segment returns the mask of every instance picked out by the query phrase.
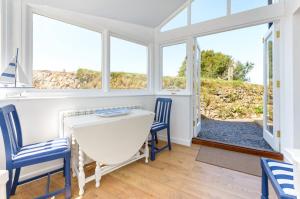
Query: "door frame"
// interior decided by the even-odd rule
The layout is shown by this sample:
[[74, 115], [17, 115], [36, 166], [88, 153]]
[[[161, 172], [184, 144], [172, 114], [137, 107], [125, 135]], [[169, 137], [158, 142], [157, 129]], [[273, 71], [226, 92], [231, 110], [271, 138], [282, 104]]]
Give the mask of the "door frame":
[[193, 54], [192, 64], [193, 66], [192, 71], [193, 69], [193, 80], [192, 84], [193, 100], [193, 137], [197, 137], [201, 129], [201, 102], [200, 98], [201, 94], [201, 49], [198, 43], [197, 38], [196, 36], [193, 40], [192, 50]]
[[[264, 42], [263, 46], [264, 60], [263, 66], [264, 68], [264, 86], [263, 109], [263, 136], [267, 143], [276, 151], [280, 151], [280, 122], [279, 118], [280, 114], [280, 74], [279, 43], [279, 39], [280, 35], [279, 28], [279, 23], [274, 22], [265, 35], [263, 40]], [[267, 127], [267, 106], [268, 92], [267, 88], [268, 78], [267, 68], [268, 62], [268, 41], [271, 36], [273, 41], [272, 52], [273, 52], [272, 57], [273, 71], [272, 69], [273, 75], [273, 89], [272, 87], [273, 93], [273, 132], [270, 132]]]

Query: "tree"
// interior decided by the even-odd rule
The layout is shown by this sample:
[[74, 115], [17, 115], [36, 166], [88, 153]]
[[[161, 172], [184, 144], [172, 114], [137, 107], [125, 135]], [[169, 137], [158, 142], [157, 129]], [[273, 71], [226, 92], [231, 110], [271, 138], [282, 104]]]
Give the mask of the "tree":
[[[216, 78], [221, 79], [228, 80], [228, 73], [231, 67], [232, 69], [233, 67], [233, 77], [231, 77], [235, 80], [248, 81], [250, 80], [247, 78], [248, 73], [253, 69], [254, 65], [253, 63], [248, 62], [244, 64], [239, 61], [235, 62], [233, 58], [231, 56], [224, 54], [220, 52], [216, 52], [212, 50], [203, 50], [205, 51], [201, 51], [201, 76], [207, 78]], [[186, 75], [186, 69], [187, 59], [186, 57], [178, 71], [178, 77], [185, 77]]]
[[231, 56], [223, 54], [224, 53], [219, 52], [215, 52], [212, 50], [206, 50], [201, 52], [201, 73], [202, 77], [210, 78], [214, 78], [227, 79], [228, 70], [230, 66], [231, 66], [235, 63], [234, 62]]
[[247, 76], [250, 71], [254, 68], [254, 64], [249, 62], [246, 62], [246, 64], [242, 64], [242, 63], [238, 61], [237, 63], [236, 61], [236, 66], [234, 68], [233, 78], [234, 80], [249, 81], [249, 78]]
[[179, 69], [178, 73], [178, 77], [186, 77], [186, 67], [187, 57], [186, 57], [181, 66]]

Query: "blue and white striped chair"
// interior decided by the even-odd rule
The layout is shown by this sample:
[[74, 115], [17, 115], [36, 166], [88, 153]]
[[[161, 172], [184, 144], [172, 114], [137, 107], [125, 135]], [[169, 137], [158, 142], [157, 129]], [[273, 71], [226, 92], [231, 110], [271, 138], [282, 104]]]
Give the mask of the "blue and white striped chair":
[[263, 158], [261, 159], [262, 175], [262, 188], [261, 199], [268, 199], [269, 197], [268, 184], [268, 179], [269, 179], [279, 199], [296, 199], [297, 197], [294, 184], [294, 166], [291, 164], [286, 163], [268, 159]]
[[[38, 198], [48, 198], [61, 193], [65, 193], [65, 198], [71, 198], [71, 186], [70, 163], [70, 157], [71, 155], [69, 143], [67, 139], [62, 138], [40, 143], [23, 146], [22, 139], [22, 134], [21, 127], [18, 115], [16, 109], [14, 105], [9, 105], [4, 107], [0, 108], [0, 122], [1, 130], [5, 147], [6, 163], [6, 168], [9, 172], [9, 180], [7, 184], [7, 198], [15, 194], [16, 189], [18, 185], [26, 183], [48, 175], [48, 183], [46, 189], [46, 194]], [[64, 159], [64, 167], [61, 169], [52, 172], [19, 182], [19, 179], [21, 168], [24, 167], [41, 163], [54, 160], [59, 159]], [[63, 170], [65, 177], [65, 188], [49, 193], [50, 181], [50, 174], [57, 172]], [[13, 169], [16, 171], [13, 178]]]
[[[155, 108], [155, 114], [154, 123], [152, 124], [151, 131], [151, 157], [150, 157], [152, 161], [156, 159], [155, 158], [156, 153], [160, 152], [168, 147], [170, 151], [171, 149], [170, 130], [170, 115], [171, 111], [172, 99], [168, 98], [157, 98]], [[168, 142], [166, 143], [168, 144], [163, 147], [159, 148], [156, 147], [157, 142], [158, 144], [157, 133], [162, 130], [164, 129], [168, 130], [167, 131], [167, 138]]]

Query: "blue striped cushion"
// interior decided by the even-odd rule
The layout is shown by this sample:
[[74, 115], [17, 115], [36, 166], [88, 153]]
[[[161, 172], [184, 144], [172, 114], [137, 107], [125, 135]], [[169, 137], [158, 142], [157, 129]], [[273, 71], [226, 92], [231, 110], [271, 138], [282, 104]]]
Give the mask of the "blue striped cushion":
[[282, 162], [272, 161], [274, 160], [268, 160], [267, 162], [269, 167], [271, 171], [284, 193], [296, 197], [296, 194], [294, 184], [294, 174], [293, 169], [294, 171], [294, 166], [291, 164], [286, 163]]
[[22, 147], [18, 153], [12, 158], [15, 161], [21, 161], [32, 158], [37, 157], [39, 157], [43, 155], [49, 155], [53, 153], [63, 152], [64, 151], [68, 149], [69, 149], [69, 143], [67, 138], [60, 138], [58, 139], [57, 139], [45, 142], [29, 145]]
[[166, 128], [167, 126], [167, 124], [160, 122], [155, 121], [152, 125], [151, 130], [152, 131], [154, 131]]

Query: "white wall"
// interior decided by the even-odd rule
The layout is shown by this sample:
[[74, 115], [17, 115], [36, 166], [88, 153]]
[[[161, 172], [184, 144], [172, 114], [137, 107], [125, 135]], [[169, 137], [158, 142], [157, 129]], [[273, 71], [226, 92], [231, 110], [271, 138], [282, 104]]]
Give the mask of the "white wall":
[[[40, 98], [34, 99], [18, 99], [4, 100], [0, 101], [0, 107], [8, 104], [12, 104], [16, 105], [19, 115], [23, 132], [23, 140], [25, 145], [42, 141], [50, 140], [59, 136], [58, 132], [59, 128], [59, 120], [58, 116], [60, 111], [72, 109], [83, 108], [106, 107], [116, 106], [133, 105], [140, 105], [148, 110], [154, 110], [154, 106], [155, 98], [152, 96], [133, 96], [129, 97], [106, 97], [84, 98], [70, 98], [44, 99]], [[0, 168], [5, 169], [5, 156], [3, 146], [2, 136], [0, 136]], [[25, 172], [22, 172], [22, 175], [27, 174], [31, 172], [38, 172], [42, 171], [38, 168], [44, 168], [53, 166], [55, 167], [58, 165], [54, 163], [50, 163], [42, 167], [41, 166], [28, 168]]]
[[293, 77], [292, 79], [293, 73], [293, 65], [292, 56], [293, 52], [291, 46], [293, 46], [292, 31], [292, 16], [287, 16], [283, 18], [282, 17], [280, 27], [281, 27], [280, 50], [280, 77], [281, 81], [280, 96], [280, 120], [281, 138], [280, 143], [281, 141], [281, 151], [283, 151], [287, 148], [293, 148], [294, 131], [293, 124], [294, 124], [293, 117], [294, 110], [293, 103]]
[[294, 135], [294, 147], [300, 149], [300, 98], [300, 88], [299, 90], [300, 81], [300, 36], [299, 38], [300, 32], [300, 11], [298, 8], [298, 10], [293, 17], [293, 45], [294, 43], [293, 50], [293, 59], [294, 63], [293, 64], [294, 68], [293, 77], [294, 83], [293, 81], [294, 88], [293, 86], [294, 106]]
[[295, 148], [300, 148], [300, 108], [299, 104], [300, 98], [300, 92], [299, 90], [300, 80], [299, 76], [300, 72], [299, 65], [300, 67], [300, 56], [299, 58], [300, 50], [300, 41], [299, 37], [300, 31], [300, 20], [299, 11], [297, 12], [295, 11], [299, 10], [300, 4], [300, 0], [291, 0], [286, 2], [286, 12], [285, 16], [281, 20], [281, 36], [280, 40], [281, 50], [280, 48], [281, 54], [281, 74], [280, 72], [281, 77], [280, 114], [280, 125], [282, 134], [281, 139], [281, 151], [287, 158], [286, 149]]

